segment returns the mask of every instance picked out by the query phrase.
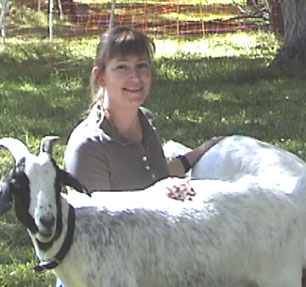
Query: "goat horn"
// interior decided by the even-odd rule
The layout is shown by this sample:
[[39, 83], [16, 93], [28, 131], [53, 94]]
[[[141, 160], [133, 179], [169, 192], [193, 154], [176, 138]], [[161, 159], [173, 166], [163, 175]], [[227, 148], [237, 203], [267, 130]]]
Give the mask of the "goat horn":
[[6, 149], [11, 153], [15, 160], [17, 162], [30, 153], [28, 149], [25, 144], [21, 141], [17, 139], [11, 138], [3, 138], [1, 139], [0, 140], [0, 147]]
[[9, 180], [7, 179], [3, 179], [5, 180], [1, 182], [1, 188], [2, 192], [0, 196], [0, 217], [12, 208], [12, 197], [9, 184]]
[[49, 154], [50, 155], [52, 155], [52, 151], [54, 143], [59, 140], [59, 137], [57, 136], [47, 136], [42, 139], [40, 147], [40, 152], [45, 152]]

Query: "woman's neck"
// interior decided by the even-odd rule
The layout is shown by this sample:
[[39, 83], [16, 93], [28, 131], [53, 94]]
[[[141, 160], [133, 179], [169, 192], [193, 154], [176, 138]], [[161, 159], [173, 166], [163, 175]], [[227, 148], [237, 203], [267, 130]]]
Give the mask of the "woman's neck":
[[117, 107], [116, 109], [111, 109], [108, 107], [103, 107], [104, 114], [107, 119], [116, 129], [119, 134], [124, 137], [132, 141], [141, 142], [143, 138], [143, 133], [142, 128], [139, 117], [138, 108], [132, 109], [131, 108], [127, 109], [121, 109]]

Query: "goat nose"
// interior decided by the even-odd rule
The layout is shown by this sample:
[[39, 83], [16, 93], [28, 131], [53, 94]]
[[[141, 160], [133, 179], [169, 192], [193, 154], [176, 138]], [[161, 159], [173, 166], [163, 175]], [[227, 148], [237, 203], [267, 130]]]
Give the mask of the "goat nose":
[[55, 222], [55, 217], [52, 215], [44, 215], [46, 216], [41, 216], [40, 219], [41, 224], [45, 227], [48, 228], [54, 227], [53, 226]]

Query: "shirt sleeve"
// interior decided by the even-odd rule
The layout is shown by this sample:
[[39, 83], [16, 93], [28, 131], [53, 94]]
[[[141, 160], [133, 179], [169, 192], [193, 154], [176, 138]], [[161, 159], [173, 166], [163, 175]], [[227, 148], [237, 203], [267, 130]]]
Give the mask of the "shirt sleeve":
[[89, 139], [87, 139], [82, 142], [78, 143], [68, 143], [64, 159], [64, 166], [65, 170], [71, 174], [79, 180], [89, 191], [110, 190], [110, 182], [109, 167], [107, 159], [101, 152], [101, 149], [98, 148], [98, 143], [93, 141]]

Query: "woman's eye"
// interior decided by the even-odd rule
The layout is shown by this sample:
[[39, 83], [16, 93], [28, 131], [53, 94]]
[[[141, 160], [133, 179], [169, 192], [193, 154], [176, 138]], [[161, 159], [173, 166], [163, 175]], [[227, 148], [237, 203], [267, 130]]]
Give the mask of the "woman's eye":
[[118, 70], [126, 70], [127, 68], [127, 66], [125, 65], [119, 65], [115, 68]]
[[149, 64], [147, 63], [142, 63], [138, 64], [138, 67], [143, 69], [144, 68], [149, 68]]

